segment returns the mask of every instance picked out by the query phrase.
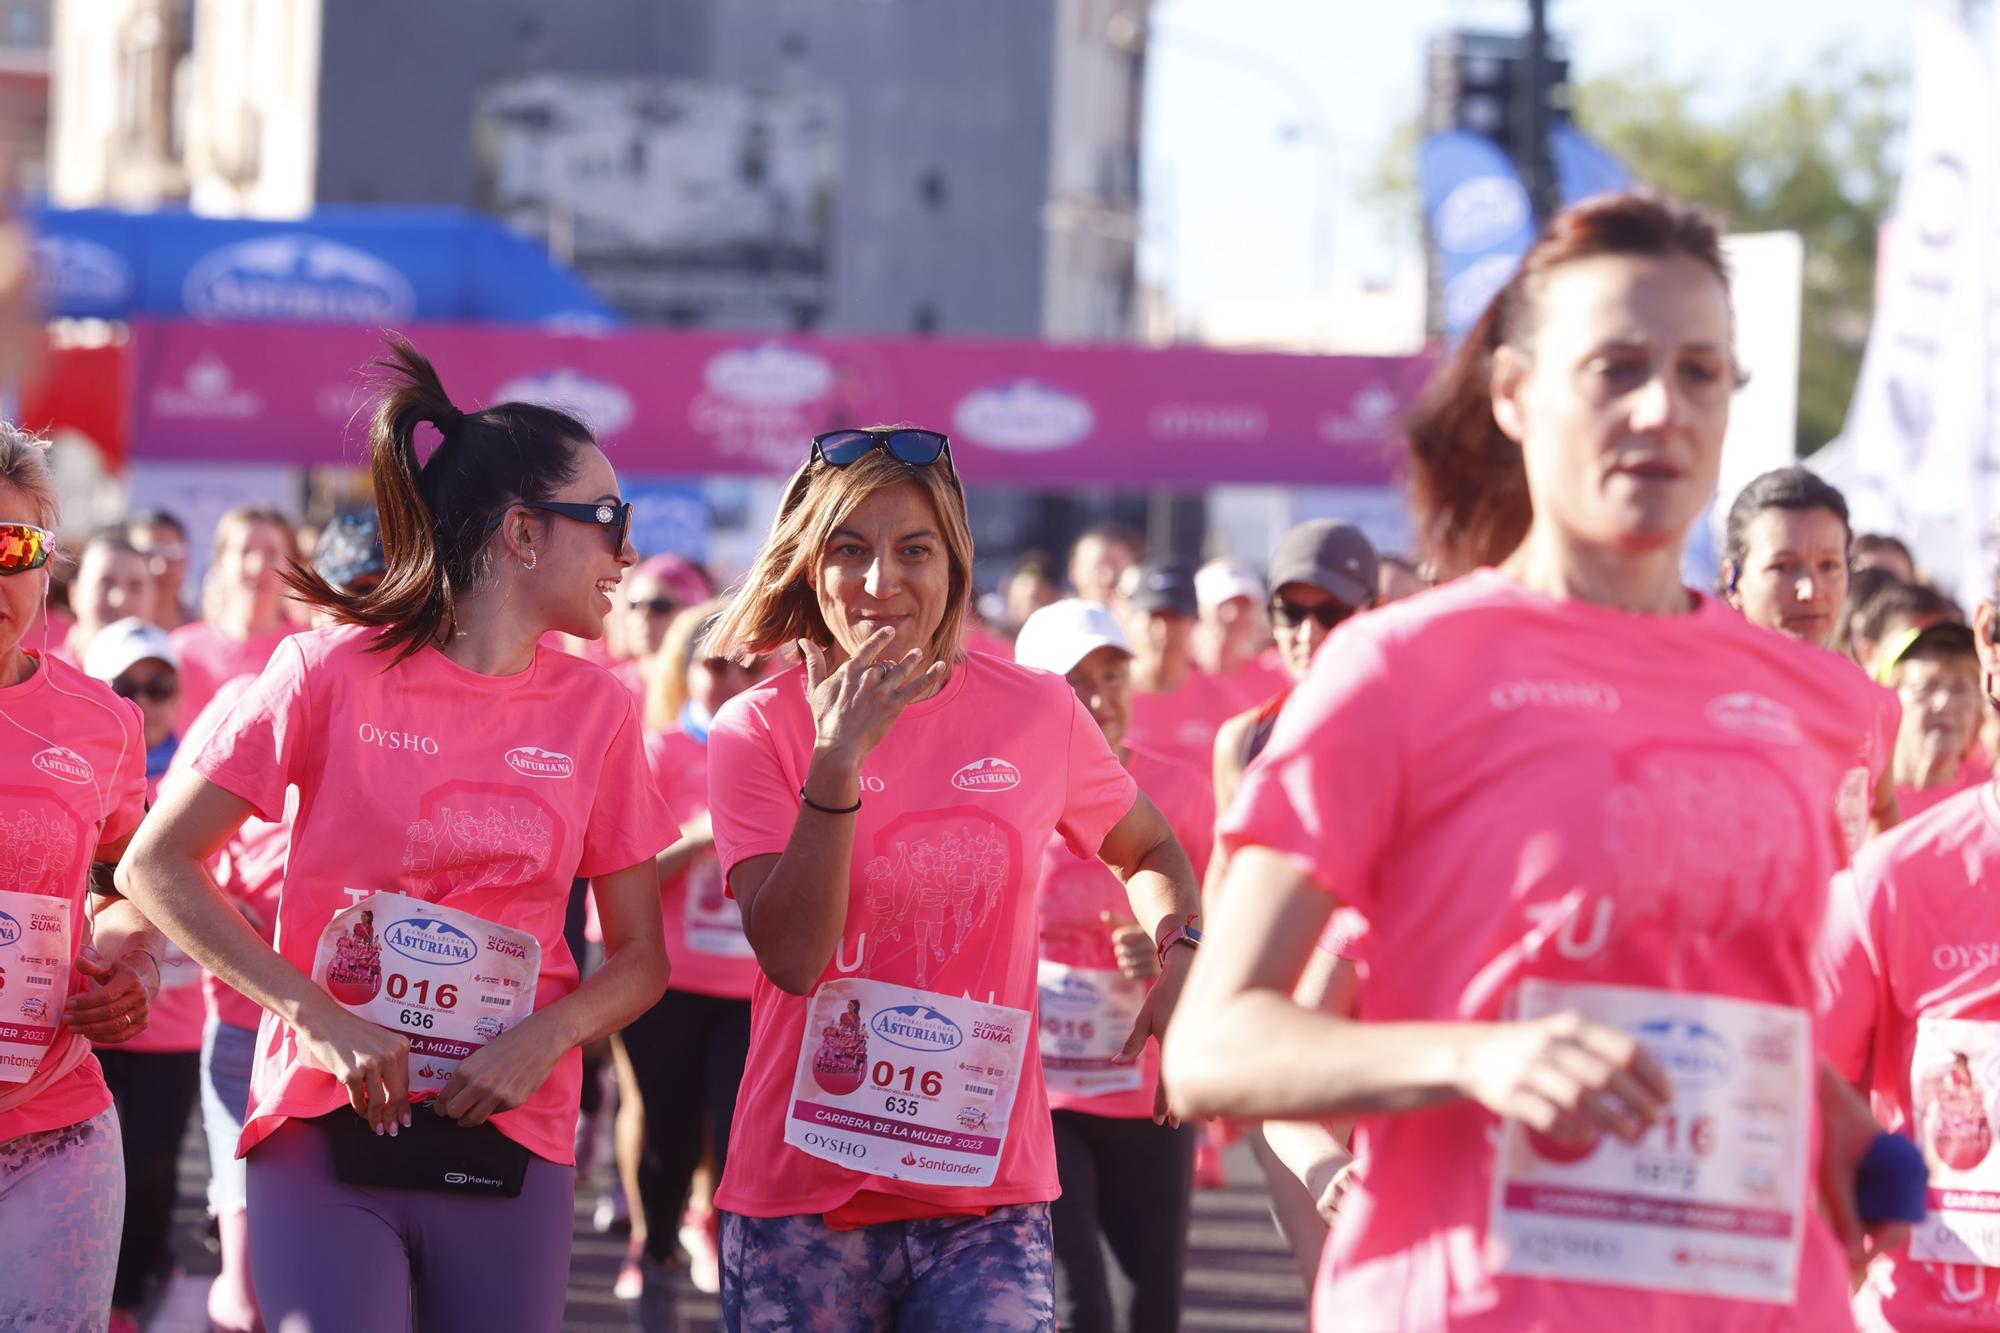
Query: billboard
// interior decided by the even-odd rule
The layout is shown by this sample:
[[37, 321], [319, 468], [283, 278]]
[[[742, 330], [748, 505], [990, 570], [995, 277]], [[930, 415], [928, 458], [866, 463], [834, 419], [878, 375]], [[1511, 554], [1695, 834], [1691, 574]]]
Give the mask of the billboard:
[[540, 74], [490, 84], [475, 97], [473, 135], [480, 205], [524, 234], [535, 236], [585, 277], [599, 294], [635, 320], [652, 323], [810, 329], [828, 303], [839, 146], [838, 100], [826, 90], [768, 90], [640, 77]]

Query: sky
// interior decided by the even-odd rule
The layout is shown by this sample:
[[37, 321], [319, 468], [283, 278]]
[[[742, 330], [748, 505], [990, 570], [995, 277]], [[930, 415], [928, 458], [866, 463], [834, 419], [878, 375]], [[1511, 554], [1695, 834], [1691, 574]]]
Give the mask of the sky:
[[[1415, 255], [1388, 242], [1374, 213], [1356, 201], [1356, 186], [1371, 177], [1395, 128], [1420, 112], [1426, 37], [1458, 26], [1525, 31], [1527, 8], [1520, 0], [1155, 0], [1146, 91], [1142, 274], [1164, 286], [1171, 306], [1187, 320], [1219, 306], [1280, 299], [1314, 289], [1380, 278]], [[1911, 0], [1549, 0], [1550, 29], [1569, 42], [1573, 79], [1584, 80], [1641, 68], [1697, 83], [1719, 112], [1758, 86], [1812, 75], [1832, 52], [1860, 63], [1909, 63]]]

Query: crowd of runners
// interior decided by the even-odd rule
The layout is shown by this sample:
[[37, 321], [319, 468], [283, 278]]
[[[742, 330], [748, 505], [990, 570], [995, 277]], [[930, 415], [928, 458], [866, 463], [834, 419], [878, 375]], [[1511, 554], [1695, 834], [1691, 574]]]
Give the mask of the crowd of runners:
[[[1106, 525], [1018, 568], [980, 614], [966, 496], [944, 435], [915, 425], [831, 430], [807, 442], [762, 549], [727, 589], [682, 555], [635, 552], [614, 466], [576, 416], [525, 402], [462, 410], [417, 347], [389, 340], [370, 426], [373, 502], [308, 533], [276, 509], [242, 507], [202, 534], [157, 509], [68, 544], [43, 443], [0, 429], [0, 1132], [1, 1327], [131, 1330], [166, 1259], [182, 1132], [200, 1115], [221, 1264], [207, 1312], [218, 1330], [559, 1329], [580, 1163], [616, 1159], [599, 1222], [631, 1236], [617, 1289], [645, 1328], [671, 1328], [677, 1275], [717, 1291], [728, 1330], [1169, 1330], [1179, 1326], [1192, 1196], [1245, 1139], [1312, 1293], [1316, 1330], [2000, 1328], [2000, 908], [1979, 887], [2000, 860], [2000, 611], [1934, 590], [1893, 535], [1855, 535], [1841, 494], [1801, 466], [1760, 476], [1729, 507], [1723, 585], [1686, 588], [1682, 546], [1712, 497], [1736, 385], [1728, 276], [1710, 223], [1666, 199], [1627, 194], [1559, 214], [1406, 421], [1419, 564], [1328, 518], [1285, 532], [1265, 566], [1149, 559], [1138, 535]], [[190, 542], [213, 542], [205, 578], [189, 587]]]

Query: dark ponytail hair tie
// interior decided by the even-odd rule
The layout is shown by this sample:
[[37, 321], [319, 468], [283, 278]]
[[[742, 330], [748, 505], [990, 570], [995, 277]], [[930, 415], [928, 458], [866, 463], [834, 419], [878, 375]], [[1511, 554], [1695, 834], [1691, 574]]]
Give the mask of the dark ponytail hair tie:
[[465, 414], [454, 406], [447, 404], [435, 417], [433, 423], [442, 435], [448, 436], [456, 433], [465, 420]]

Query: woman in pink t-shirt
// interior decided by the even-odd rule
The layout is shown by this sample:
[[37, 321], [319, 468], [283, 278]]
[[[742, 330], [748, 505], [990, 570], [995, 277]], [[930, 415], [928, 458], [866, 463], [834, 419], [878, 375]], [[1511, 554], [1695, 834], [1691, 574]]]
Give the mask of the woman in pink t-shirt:
[[[1903, 1246], [1876, 1261], [1853, 1302], [1857, 1321], [1863, 1329], [1918, 1332], [2000, 1327], [2000, 1236], [1992, 1222], [2000, 1210], [2000, 1157], [1992, 1152], [2000, 1072], [2000, 900], [1991, 886], [2000, 881], [2000, 789], [1989, 781], [1918, 813], [1862, 850], [1849, 873], [1835, 880], [1824, 949], [1828, 994], [1826, 1049], [1838, 1070], [1870, 1093], [1873, 1107], [1886, 1125], [1917, 1140], [1930, 1166], [1929, 1214]], [[1987, 691], [2000, 668], [2000, 613], [1989, 599], [1975, 612], [1975, 645]]]
[[[613, 1038], [620, 1092], [617, 1148], [619, 1173], [635, 1215], [626, 1260], [613, 1291], [623, 1299], [640, 1299], [649, 1283], [670, 1299], [676, 1232], [689, 1239], [691, 1280], [704, 1291], [719, 1290], [719, 1219], [712, 1207], [712, 1190], [725, 1157], [749, 1041], [750, 999], [757, 967], [736, 900], [726, 893], [709, 817], [708, 740], [716, 709], [757, 680], [762, 666], [703, 654], [700, 640], [724, 604], [711, 599], [682, 609], [647, 658], [651, 672], [645, 749], [648, 769], [679, 825], [681, 838], [659, 856], [663, 929], [675, 976], [663, 998]], [[705, 1162], [707, 1185], [690, 1193]]]
[[1128, 908], [1164, 956], [1164, 967], [1120, 1052], [1128, 1060], [1167, 1025], [1186, 969], [1197, 897], [1192, 867], [1160, 812], [1140, 792], [1063, 680], [960, 647], [974, 561], [964, 496], [940, 433], [888, 428], [822, 434], [788, 488], [768, 540], [712, 637], [711, 653], [768, 653], [796, 645], [805, 663], [736, 696], [718, 713], [709, 742], [711, 812], [718, 854], [762, 972], [753, 990], [751, 1047], [722, 1184], [724, 1326], [732, 1330], [815, 1326], [832, 1310], [843, 1329], [1043, 1330], [1053, 1325], [1048, 1203], [1058, 1192], [1047, 1097], [1035, 1040], [1038, 900], [1045, 844], [1058, 833], [1079, 856], [1099, 857], [1126, 881]]
[[143, 1033], [159, 983], [159, 939], [130, 903], [96, 889], [94, 865], [117, 862], [144, 811], [146, 747], [138, 710], [101, 682], [50, 655], [23, 649], [21, 636], [47, 598], [59, 518], [55, 485], [42, 442], [9, 425], [0, 425], [0, 770], [8, 775], [0, 790], [0, 1254], [6, 1255], [7, 1281], [0, 1288], [0, 1328], [105, 1329], [110, 1315], [125, 1192], [118, 1117], [92, 1046], [122, 1043]]
[[[1061, 1194], [1052, 1207], [1058, 1327], [1083, 1333], [1179, 1328], [1197, 1133], [1194, 1127], [1157, 1123], [1153, 1117], [1159, 1055], [1150, 1047], [1135, 1065], [1114, 1060], [1158, 967], [1151, 939], [1128, 918], [1125, 887], [1100, 859], [1078, 857], [1057, 834], [1045, 849], [1040, 930], [1040, 1045], [1054, 1130]], [[1018, 663], [1064, 676], [1142, 791], [1158, 806], [1196, 865], [1206, 861], [1214, 820], [1214, 797], [1204, 773], [1125, 743], [1131, 707], [1131, 648], [1107, 607], [1068, 598], [1034, 612], [1021, 627], [1015, 647]], [[1116, 1306], [1106, 1250], [1124, 1279]]]
[[283, 513], [264, 505], [243, 505], [228, 511], [217, 524], [203, 601], [204, 618], [174, 629], [169, 637], [180, 659], [182, 679], [182, 727], [191, 724], [221, 684], [236, 676], [261, 672], [279, 642], [299, 628], [288, 615], [285, 570], [299, 558], [296, 531]]
[[[1840, 638], [1840, 622], [1847, 601], [1853, 540], [1847, 505], [1843, 493], [1807, 469], [1796, 464], [1762, 474], [1748, 483], [1732, 504], [1726, 520], [1722, 586], [1723, 596], [1755, 625], [1831, 651]], [[1868, 837], [1894, 826], [1900, 817], [1891, 762], [1903, 708], [1894, 689], [1876, 686], [1874, 720], [1843, 783], [1837, 806], [1847, 853], [1851, 856]]]
[[[1699, 216], [1648, 196], [1608, 196], [1558, 215], [1443, 371], [1411, 425], [1419, 525], [1448, 569], [1505, 561], [1338, 627], [1322, 648], [1219, 828], [1232, 862], [1184, 1015], [1167, 1041], [1166, 1078], [1182, 1111], [1273, 1117], [1358, 1116], [1363, 1176], [1341, 1203], [1315, 1293], [1316, 1328], [1829, 1330], [1846, 1323], [1844, 1241], [1860, 1256], [1854, 1170], [1878, 1131], [1815, 1052], [1813, 949], [1840, 849], [1830, 807], [1870, 712], [1868, 696], [1847, 664], [1760, 630], [1679, 581], [1684, 537], [1712, 494], [1737, 371], [1719, 238]], [[1339, 904], [1368, 919], [1368, 976], [1354, 1021], [1306, 1009], [1290, 992]]]
[[[641, 725], [629, 693], [603, 669], [537, 644], [544, 632], [597, 635], [622, 571], [634, 561], [614, 471], [581, 422], [549, 407], [510, 402], [467, 414], [453, 408], [430, 364], [408, 344], [394, 340], [372, 426], [373, 480], [388, 571], [374, 589], [350, 593], [296, 566], [287, 577], [302, 599], [340, 623], [292, 636], [163, 794], [124, 878], [187, 952], [264, 1010], [243, 1141], [255, 1291], [268, 1327], [400, 1328], [412, 1308], [424, 1328], [557, 1328], [567, 1280], [581, 1044], [609, 1034], [658, 999], [666, 979], [654, 856], [675, 837], [673, 821], [644, 772]], [[206, 862], [251, 815], [277, 823], [297, 791], [272, 948], [216, 884]], [[592, 878], [608, 956], [584, 983], [561, 937], [571, 883]], [[418, 426], [431, 424], [440, 440], [420, 462]]]

